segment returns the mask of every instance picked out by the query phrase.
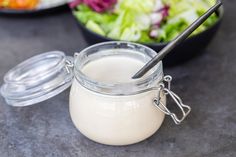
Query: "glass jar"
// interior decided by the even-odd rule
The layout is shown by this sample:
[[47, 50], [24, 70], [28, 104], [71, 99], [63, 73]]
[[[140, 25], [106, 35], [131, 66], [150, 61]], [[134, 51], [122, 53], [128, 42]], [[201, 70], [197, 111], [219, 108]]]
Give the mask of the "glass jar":
[[[43, 101], [52, 97], [63, 91], [71, 85], [69, 108], [72, 120], [77, 129], [84, 135], [92, 140], [103, 144], [114, 145], [126, 145], [139, 142], [153, 135], [160, 127], [164, 119], [165, 115], [170, 115], [177, 125], [187, 116], [190, 111], [190, 107], [183, 104], [180, 98], [170, 90], [170, 86], [171, 76], [163, 76], [162, 62], [160, 62], [148, 73], [143, 77], [139, 79], [134, 79], [127, 82], [107, 82], [99, 81], [88, 76], [83, 70], [85, 66], [99, 59], [114, 56], [120, 56], [134, 59], [145, 63], [155, 56], [156, 52], [149, 48], [142, 45], [128, 42], [119, 42], [115, 41], [102, 43], [91, 46], [85, 49], [79, 53], [75, 53], [74, 58], [65, 56], [63, 52], [54, 52], [44, 53], [29, 59], [15, 67], [6, 74], [4, 78], [4, 83], [1, 89], [1, 94], [4, 96], [7, 103], [14, 106], [25, 106], [34, 104]], [[166, 96], [168, 95], [172, 98], [183, 113], [182, 117], [178, 118], [174, 113], [170, 112], [166, 106]], [[94, 72], [99, 71], [99, 66], [94, 66]], [[105, 77], [111, 77], [112, 73], [107, 73]], [[165, 86], [164, 82], [167, 82], [167, 89]]]

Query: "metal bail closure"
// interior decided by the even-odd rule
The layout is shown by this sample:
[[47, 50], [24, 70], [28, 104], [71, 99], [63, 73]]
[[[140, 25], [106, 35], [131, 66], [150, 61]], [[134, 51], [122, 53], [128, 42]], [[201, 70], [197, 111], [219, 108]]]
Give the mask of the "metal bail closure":
[[43, 101], [48, 99], [62, 92], [67, 89], [71, 85], [73, 77], [73, 57], [67, 56], [61, 51], [53, 51], [49, 52], [43, 53], [28, 59], [10, 70], [4, 77], [4, 83], [1, 87], [0, 93], [5, 99], [8, 104], [14, 106], [26, 106], [36, 104]]
[[[154, 105], [160, 110], [167, 115], [171, 116], [175, 123], [176, 124], [180, 124], [187, 116], [190, 112], [191, 111], [191, 107], [187, 105], [183, 104], [183, 103], [180, 97], [174, 93], [174, 92], [170, 90], [170, 86], [172, 78], [172, 77], [168, 75], [164, 77], [164, 81], [167, 82], [168, 86], [168, 88], [165, 88], [165, 86], [162, 82], [162, 84], [160, 84], [160, 87], [158, 91], [158, 97], [154, 99]], [[182, 113], [182, 117], [181, 118], [177, 117], [177, 115], [169, 110], [160, 100], [160, 94], [162, 91], [165, 95], [169, 95], [174, 101], [180, 109]]]

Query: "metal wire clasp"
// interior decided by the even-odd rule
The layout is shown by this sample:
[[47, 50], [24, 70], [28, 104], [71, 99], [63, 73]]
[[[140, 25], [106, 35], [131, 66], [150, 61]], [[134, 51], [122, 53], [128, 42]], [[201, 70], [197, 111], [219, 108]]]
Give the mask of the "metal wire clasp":
[[67, 72], [67, 73], [71, 73], [74, 66], [73, 60], [72, 57], [71, 58], [67, 58], [65, 61], [65, 68]]
[[[160, 110], [167, 115], [171, 116], [175, 123], [176, 124], [180, 124], [187, 116], [190, 112], [191, 111], [191, 107], [187, 105], [183, 104], [183, 103], [180, 97], [174, 93], [174, 92], [170, 90], [172, 77], [168, 75], [166, 76], [165, 76], [163, 81], [168, 83], [167, 84], [168, 88], [165, 88], [165, 87], [164, 83], [160, 84], [160, 86], [158, 92], [158, 97], [154, 99], [154, 105]], [[180, 118], [178, 118], [176, 114], [170, 111], [160, 100], [160, 95], [162, 91], [165, 95], [169, 95], [174, 101], [180, 109], [182, 113], [182, 117]]]

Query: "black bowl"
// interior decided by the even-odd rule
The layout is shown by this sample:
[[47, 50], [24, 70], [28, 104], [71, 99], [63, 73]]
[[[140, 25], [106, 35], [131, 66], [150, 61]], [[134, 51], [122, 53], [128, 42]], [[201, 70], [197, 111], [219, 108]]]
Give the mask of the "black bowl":
[[[196, 35], [192, 36], [187, 39], [182, 43], [176, 47], [173, 51], [166, 56], [163, 61], [165, 66], [171, 66], [183, 63], [200, 54], [205, 49], [216, 33], [221, 23], [224, 11], [222, 6], [217, 12], [216, 12], [219, 17], [218, 21], [213, 25], [204, 31]], [[82, 30], [82, 33], [86, 41], [90, 44], [95, 44], [101, 42], [109, 41], [113, 41], [115, 40], [98, 34], [91, 31], [85, 27], [82, 23], [77, 20], [76, 20], [80, 29]], [[159, 51], [169, 43], [140, 43], [147, 46], [151, 48], [157, 52]]]

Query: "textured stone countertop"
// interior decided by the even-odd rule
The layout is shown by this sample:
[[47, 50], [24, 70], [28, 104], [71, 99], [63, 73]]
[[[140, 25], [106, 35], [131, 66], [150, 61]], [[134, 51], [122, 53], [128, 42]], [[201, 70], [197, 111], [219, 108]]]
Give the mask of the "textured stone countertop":
[[[225, 14], [223, 22], [219, 31], [206, 50], [206, 53], [184, 64], [171, 68], [166, 68], [164, 73], [173, 75], [173, 89], [182, 97], [186, 104], [190, 104], [192, 111], [188, 118], [180, 125], [175, 125], [171, 118], [167, 117], [159, 130], [150, 138], [140, 143], [134, 145], [119, 147], [106, 146], [90, 141], [79, 132], [74, 126], [71, 121], [68, 109], [68, 100], [69, 90], [66, 91], [51, 99], [33, 106], [18, 108], [6, 105], [2, 97], [0, 97], [0, 156], [5, 157], [110, 157], [220, 157], [236, 157], [236, 43], [236, 0], [229, 0], [225, 2]], [[70, 12], [62, 12], [62, 13], [32, 18], [24, 17], [19, 18], [3, 16], [0, 16], [0, 84], [4, 83], [2, 79], [7, 71], [18, 63], [26, 59], [39, 53], [57, 49], [67, 52], [67, 54], [72, 55], [74, 51], [81, 50], [87, 46]]]

